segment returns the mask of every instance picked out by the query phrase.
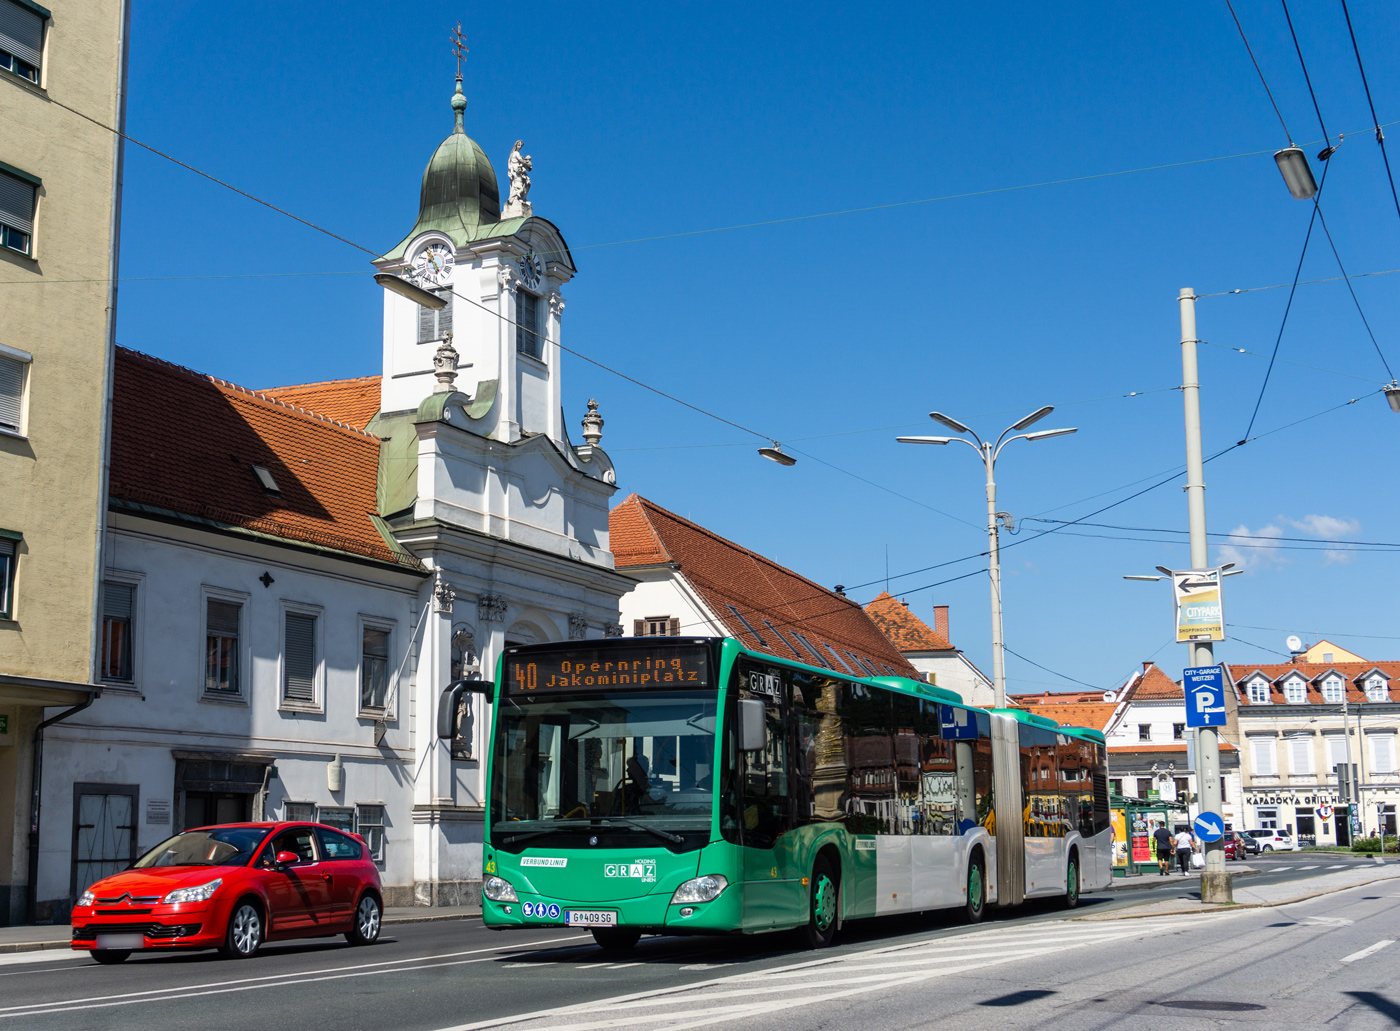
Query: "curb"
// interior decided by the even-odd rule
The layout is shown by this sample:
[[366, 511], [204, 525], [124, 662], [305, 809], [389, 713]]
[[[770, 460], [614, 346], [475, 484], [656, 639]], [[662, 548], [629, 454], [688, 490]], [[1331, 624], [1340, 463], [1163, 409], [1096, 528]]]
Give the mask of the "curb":
[[1400, 873], [1396, 873], [1273, 901], [1255, 903], [1209, 904], [1201, 903], [1195, 908], [1171, 910], [1160, 910], [1153, 912], [1136, 912], [1128, 911], [1110, 915], [1073, 917], [1072, 921], [1095, 922], [1130, 919], [1137, 919], [1160, 916], [1192, 915], [1206, 913], [1236, 912], [1249, 909], [1272, 908], [1288, 905], [1346, 890], [1400, 877]]
[[69, 939], [55, 940], [11, 943], [0, 943], [0, 954], [9, 954], [45, 950], [68, 949], [71, 943]]
[[[1174, 877], [1153, 882], [1133, 883], [1119, 883], [1127, 878], [1116, 879], [1113, 885], [1095, 894], [1165, 887], [1170, 885], [1190, 883], [1194, 881], [1199, 883], [1200, 871], [1195, 871], [1190, 875], [1183, 877]], [[1248, 866], [1243, 866], [1235, 868], [1227, 868], [1227, 872], [1237, 876], [1246, 876], [1264, 872], [1257, 868]]]
[[386, 925], [393, 924], [406, 924], [438, 922], [456, 920], [479, 920], [483, 915], [479, 912], [472, 913], [425, 915], [420, 916], [416, 915], [384, 916], [382, 923]]

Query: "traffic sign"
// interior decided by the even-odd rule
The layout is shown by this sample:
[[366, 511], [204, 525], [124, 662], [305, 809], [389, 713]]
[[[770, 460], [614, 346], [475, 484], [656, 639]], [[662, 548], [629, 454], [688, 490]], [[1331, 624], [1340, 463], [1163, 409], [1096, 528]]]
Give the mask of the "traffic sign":
[[1189, 728], [1223, 726], [1227, 723], [1224, 694], [1224, 681], [1222, 669], [1217, 666], [1186, 668], [1183, 672], [1183, 685], [1186, 703], [1186, 723]]
[[1193, 822], [1193, 826], [1196, 836], [1204, 842], [1213, 842], [1218, 840], [1224, 835], [1224, 820], [1219, 814], [1207, 812], [1199, 814]]

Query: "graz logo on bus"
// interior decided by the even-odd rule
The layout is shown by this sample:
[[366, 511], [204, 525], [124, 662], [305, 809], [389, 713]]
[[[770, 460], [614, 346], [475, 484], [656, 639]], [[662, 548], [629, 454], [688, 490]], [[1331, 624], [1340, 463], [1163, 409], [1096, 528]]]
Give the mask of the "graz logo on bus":
[[654, 883], [657, 878], [657, 865], [655, 860], [636, 860], [629, 862], [604, 864], [603, 873], [606, 878], [623, 878], [640, 880], [646, 883]]
[[763, 672], [755, 670], [748, 673], [748, 688], [753, 693], [763, 695], [775, 699], [781, 698], [781, 688], [782, 682], [779, 674], [768, 672]]

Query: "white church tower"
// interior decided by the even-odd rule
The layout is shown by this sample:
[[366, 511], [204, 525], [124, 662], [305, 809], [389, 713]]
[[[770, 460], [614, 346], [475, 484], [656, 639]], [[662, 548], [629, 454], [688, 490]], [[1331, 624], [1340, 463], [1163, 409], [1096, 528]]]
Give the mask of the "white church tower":
[[534, 216], [528, 197], [530, 163], [517, 142], [510, 156], [511, 194], [503, 214], [495, 170], [481, 147], [464, 132], [465, 101], [460, 73], [452, 100], [455, 126], [433, 155], [423, 176], [418, 220], [404, 239], [373, 264], [446, 300], [437, 311], [385, 290], [381, 409], [367, 428], [381, 438], [377, 508], [387, 534], [435, 571], [419, 602], [427, 615], [414, 640], [414, 894], [418, 904], [443, 905], [474, 901], [481, 881], [482, 824], [489, 816], [484, 790], [484, 760], [491, 714], [476, 696], [454, 742], [435, 737], [438, 696], [450, 682], [477, 667], [490, 680], [502, 650], [510, 644], [619, 636], [618, 601], [633, 582], [614, 570], [608, 539], [608, 502], [616, 487], [612, 462], [599, 446], [603, 421], [592, 401], [582, 420], [582, 445], [571, 445], [561, 408], [559, 347], [564, 287], [577, 271], [561, 232], [550, 221]]

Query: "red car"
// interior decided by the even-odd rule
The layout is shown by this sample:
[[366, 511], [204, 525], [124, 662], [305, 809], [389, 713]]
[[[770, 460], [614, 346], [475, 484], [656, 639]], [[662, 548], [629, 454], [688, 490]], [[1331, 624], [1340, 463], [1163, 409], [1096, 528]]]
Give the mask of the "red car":
[[128, 870], [97, 882], [81, 894], [71, 916], [72, 949], [87, 949], [99, 963], [121, 963], [136, 949], [218, 949], [227, 958], [249, 958], [267, 941], [343, 934], [351, 944], [368, 945], [378, 939], [383, 912], [380, 876], [363, 839], [323, 825], [299, 823], [247, 823], [198, 828], [177, 834], [146, 853]]

